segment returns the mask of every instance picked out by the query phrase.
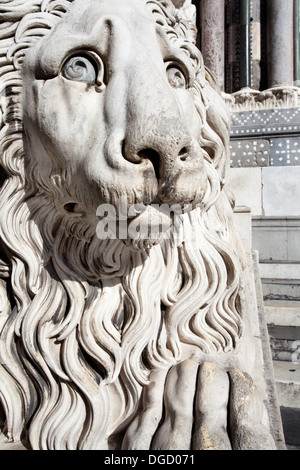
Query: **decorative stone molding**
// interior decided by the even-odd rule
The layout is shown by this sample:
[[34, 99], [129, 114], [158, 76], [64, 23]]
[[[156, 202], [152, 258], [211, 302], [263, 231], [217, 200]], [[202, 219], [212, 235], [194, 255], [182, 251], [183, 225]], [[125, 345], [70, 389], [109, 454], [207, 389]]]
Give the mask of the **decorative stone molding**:
[[287, 108], [300, 107], [300, 88], [292, 86], [288, 86], [282, 85], [283, 86], [278, 86], [262, 91], [254, 90], [250, 88], [244, 88], [234, 93], [227, 98], [227, 101], [232, 112], [247, 111], [267, 109]]
[[270, 144], [267, 140], [261, 139], [254, 140], [244, 140], [232, 141], [230, 146], [231, 152], [231, 167], [235, 168], [246, 167], [260, 167], [269, 165], [270, 151]]

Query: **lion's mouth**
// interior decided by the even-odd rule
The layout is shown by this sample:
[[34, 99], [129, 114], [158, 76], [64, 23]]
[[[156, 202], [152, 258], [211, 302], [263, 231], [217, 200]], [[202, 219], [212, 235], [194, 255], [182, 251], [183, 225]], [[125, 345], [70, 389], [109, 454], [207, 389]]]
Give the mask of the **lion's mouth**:
[[127, 237], [123, 240], [126, 245], [135, 251], [144, 250], [148, 250], [153, 246], [159, 243], [162, 239], [171, 237], [170, 233], [174, 225], [174, 212], [166, 210], [167, 209], [157, 204], [144, 206], [144, 207], [136, 211], [135, 216], [132, 212], [132, 218], [128, 220], [127, 231]]

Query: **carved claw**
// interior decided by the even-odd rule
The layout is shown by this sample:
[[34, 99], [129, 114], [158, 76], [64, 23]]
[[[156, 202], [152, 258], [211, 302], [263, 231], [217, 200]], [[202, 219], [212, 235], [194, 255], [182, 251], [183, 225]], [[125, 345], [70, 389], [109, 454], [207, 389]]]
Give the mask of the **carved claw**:
[[212, 450], [229, 450], [232, 448], [227, 431], [227, 407], [230, 390], [230, 386], [228, 374], [212, 363], [205, 363], [200, 366], [199, 370], [195, 404], [195, 430], [192, 445], [193, 449]]
[[257, 389], [252, 379], [248, 374], [238, 370], [234, 370], [229, 372], [231, 387], [229, 408], [230, 410], [230, 427], [232, 431], [231, 439], [235, 450], [275, 450], [276, 448], [273, 439], [267, 429], [262, 422], [262, 418], [264, 410], [262, 401], [260, 397]]

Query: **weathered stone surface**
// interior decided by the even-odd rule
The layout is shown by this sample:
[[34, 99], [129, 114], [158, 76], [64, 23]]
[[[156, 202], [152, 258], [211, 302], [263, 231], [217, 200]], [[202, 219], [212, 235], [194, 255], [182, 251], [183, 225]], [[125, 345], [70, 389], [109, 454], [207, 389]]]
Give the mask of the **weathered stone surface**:
[[[231, 185], [235, 195], [236, 201], [236, 206], [245, 206], [250, 208], [252, 216], [259, 216], [263, 214], [262, 197], [262, 174], [261, 176], [262, 169], [258, 167], [256, 168], [230, 168], [230, 177]], [[249, 194], [251, 194], [251, 198], [249, 198]]]
[[299, 244], [300, 230], [300, 217], [284, 217], [254, 217], [252, 221], [253, 237], [253, 248], [259, 252], [260, 261], [265, 262], [271, 261], [275, 262], [296, 263], [300, 263], [300, 248]]
[[227, 184], [229, 163], [229, 115], [224, 100], [206, 73], [201, 55], [195, 46], [194, 8], [188, 0], [184, 4], [161, 0], [55, 0], [43, 1], [33, 0], [21, 5], [18, 0], [4, 4], [6, 22], [1, 31], [1, 43], [7, 50], [1, 71], [1, 164], [6, 173], [0, 196], [1, 283], [0, 298], [0, 366], [1, 428], [10, 441], [21, 441], [27, 448], [44, 450], [179, 449], [281, 449], [283, 440], [273, 421], [276, 405], [265, 377], [267, 355], [262, 336], [262, 321], [258, 311], [252, 259], [243, 247], [234, 224], [232, 196]]
[[268, 73], [269, 87], [279, 84], [293, 84], [293, 4], [293, 0], [268, 0]]
[[264, 205], [264, 216], [299, 216], [299, 208], [300, 188], [299, 184], [300, 172], [300, 166], [295, 166], [293, 167], [278, 167], [262, 168], [263, 197]]
[[225, 87], [225, 4], [224, 0], [201, 0], [201, 18], [202, 22], [201, 39], [203, 59], [205, 64], [216, 77], [223, 91]]
[[[251, 210], [253, 216], [280, 217], [298, 217], [299, 213], [298, 209], [299, 193], [299, 176], [300, 166], [278, 167], [235, 168], [231, 168], [230, 172], [230, 176], [236, 197], [236, 202], [238, 206], [248, 206]], [[251, 198], [248, 197], [251, 193]]]

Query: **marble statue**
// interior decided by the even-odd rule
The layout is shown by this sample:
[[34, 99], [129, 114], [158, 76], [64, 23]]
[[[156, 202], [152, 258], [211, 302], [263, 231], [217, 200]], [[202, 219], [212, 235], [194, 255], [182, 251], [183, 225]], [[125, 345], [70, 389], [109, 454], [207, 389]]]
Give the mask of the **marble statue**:
[[0, 55], [1, 130], [0, 135], [1, 178], [0, 209], [0, 419], [2, 432], [10, 441], [21, 441], [27, 449], [55, 450], [124, 449], [276, 449], [269, 423], [262, 368], [257, 366], [257, 352], [251, 325], [251, 306], [247, 274], [249, 267], [233, 221], [234, 199], [228, 187], [230, 121], [226, 104], [211, 74], [205, 69], [202, 57], [195, 44], [195, 12], [190, 0], [15, 0], [1, 2]]

